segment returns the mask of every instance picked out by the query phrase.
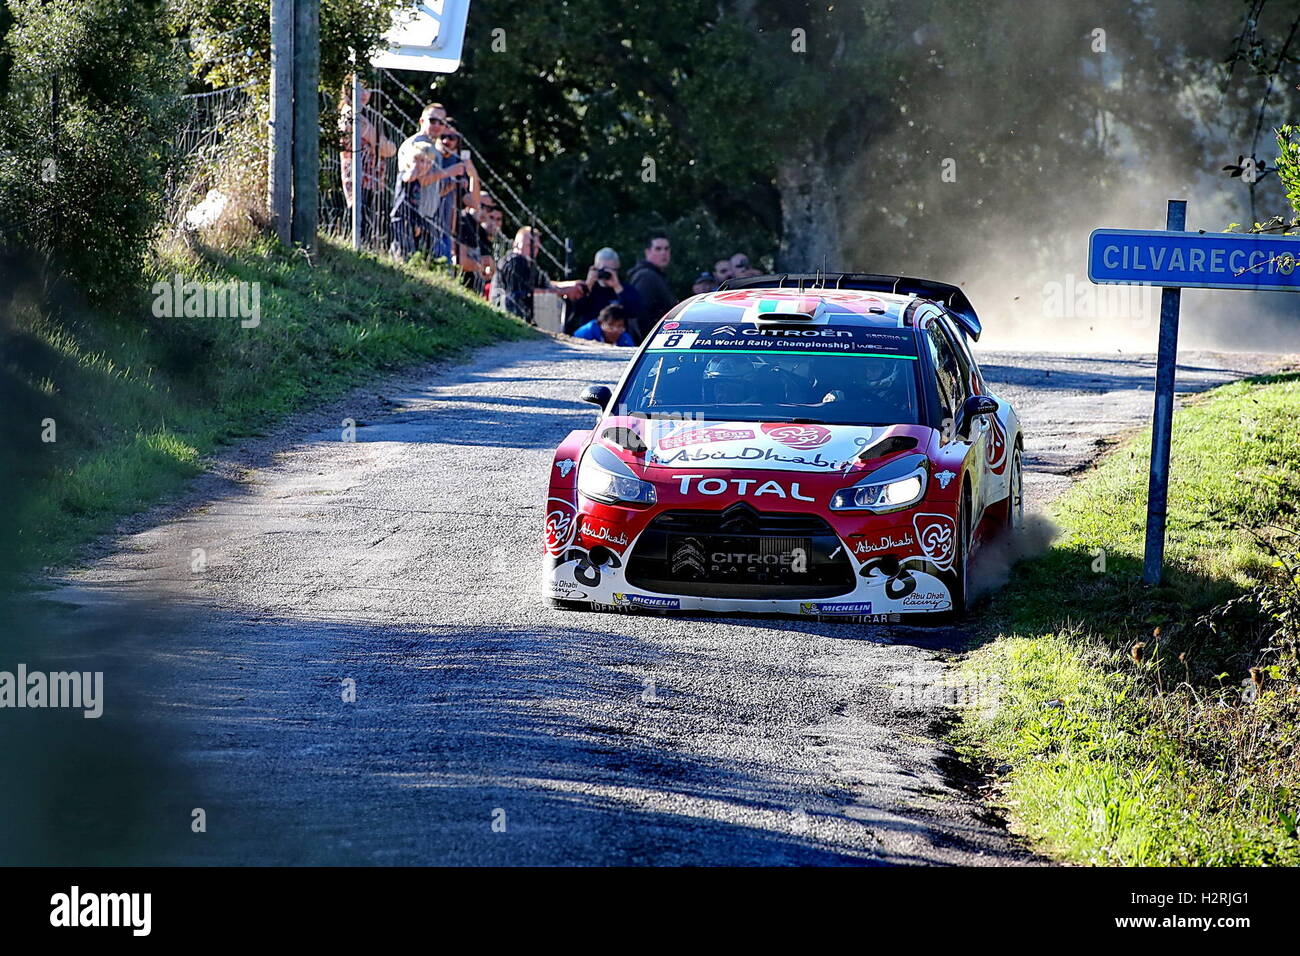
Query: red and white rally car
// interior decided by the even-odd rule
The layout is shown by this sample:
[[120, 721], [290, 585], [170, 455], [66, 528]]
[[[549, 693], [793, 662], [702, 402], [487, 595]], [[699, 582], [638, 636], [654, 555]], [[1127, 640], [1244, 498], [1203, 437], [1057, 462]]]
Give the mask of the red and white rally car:
[[952, 285], [893, 276], [818, 274], [732, 279], [722, 290], [688, 299], [672, 310], [647, 337], [615, 389], [590, 385], [581, 396], [601, 409], [594, 429], [571, 432], [557, 450], [551, 470], [545, 529], [544, 591], [560, 607], [595, 606], [603, 609], [785, 614], [895, 622], [905, 615], [964, 612], [969, 602], [968, 574], [983, 542], [1023, 524], [1022, 437], [1013, 408], [990, 394], [966, 340], [979, 338], [981, 324], [963, 293]]

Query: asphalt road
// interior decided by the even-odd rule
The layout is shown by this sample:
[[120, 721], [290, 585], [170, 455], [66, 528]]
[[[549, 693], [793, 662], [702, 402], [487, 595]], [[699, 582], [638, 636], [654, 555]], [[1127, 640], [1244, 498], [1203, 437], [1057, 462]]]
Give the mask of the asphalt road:
[[[979, 803], [935, 734], [947, 711], [941, 679], [959, 632], [755, 619], [702, 619], [561, 612], [546, 607], [537, 590], [542, 507], [552, 448], [593, 414], [576, 396], [585, 383], [613, 383], [627, 353], [545, 339], [486, 348], [464, 365], [422, 373], [310, 415], [227, 454], [180, 502], [136, 520], [86, 568], [59, 579], [35, 625], [48, 654], [93, 655], [106, 669], [106, 723], [78, 733], [99, 740], [81, 772], [90, 779], [102, 763], [129, 779], [98, 803], [96, 837], [68, 843], [57, 814], [30, 831], [30, 847], [61, 835], [60, 859], [77, 862], [129, 859], [147, 862], [407, 864], [949, 864], [1033, 862]], [[1105, 441], [1149, 418], [1154, 367], [1149, 357], [982, 354], [984, 370], [1020, 411], [1027, 436], [1027, 492], [1038, 506], [1064, 488]], [[1180, 389], [1199, 389], [1278, 364], [1275, 357], [1189, 353], [1181, 356]], [[341, 440], [344, 417], [357, 420], [355, 443]], [[33, 761], [31, 786], [56, 786]], [[204, 810], [205, 833], [191, 826], [197, 808]]]

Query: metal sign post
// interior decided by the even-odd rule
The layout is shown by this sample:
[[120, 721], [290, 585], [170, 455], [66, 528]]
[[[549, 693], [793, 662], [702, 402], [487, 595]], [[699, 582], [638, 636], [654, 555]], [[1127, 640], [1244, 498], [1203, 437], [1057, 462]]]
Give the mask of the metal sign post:
[[[1177, 358], [1177, 342], [1180, 316], [1181, 288], [1167, 288], [1162, 289], [1156, 377], [1143, 580], [1149, 587], [1158, 584], [1162, 575], [1167, 508], [1170, 450]], [[1167, 231], [1184, 231], [1186, 218], [1186, 201], [1169, 200], [1167, 211]]]
[[1161, 306], [1143, 578], [1147, 585], [1158, 585], [1162, 576], [1165, 539], [1178, 331], [1182, 288], [1201, 288], [1300, 292], [1300, 237], [1256, 234], [1186, 232], [1186, 201], [1170, 200], [1168, 206], [1166, 231], [1103, 229], [1094, 230], [1089, 239], [1088, 277], [1093, 282], [1163, 286]]

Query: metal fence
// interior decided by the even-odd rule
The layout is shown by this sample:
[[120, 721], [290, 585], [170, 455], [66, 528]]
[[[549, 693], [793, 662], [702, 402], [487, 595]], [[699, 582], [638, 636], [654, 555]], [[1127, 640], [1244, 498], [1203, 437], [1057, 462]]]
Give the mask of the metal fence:
[[[492, 236], [492, 254], [498, 263], [508, 251], [514, 234], [521, 226], [531, 226], [543, 241], [540, 257], [542, 268], [560, 278], [568, 273], [567, 242], [529, 208], [508, 181], [500, 175], [459, 129], [463, 148], [469, 150], [483, 187], [503, 213], [503, 224], [500, 232]], [[349, 128], [349, 109], [330, 97], [323, 97], [321, 106], [322, 124], [327, 130], [336, 131], [337, 147], [322, 152], [321, 229], [342, 238], [351, 237], [351, 211], [343, 185], [344, 139]], [[362, 246], [373, 251], [394, 252], [395, 236], [391, 214], [397, 184], [399, 153], [384, 157], [381, 150], [372, 149], [366, 163], [378, 171], [371, 188], [363, 190]], [[400, 89], [417, 103], [421, 97], [386, 70], [376, 70], [366, 84], [371, 96], [361, 115], [378, 133], [377, 143], [386, 140], [397, 147], [419, 131], [418, 118], [405, 111], [393, 94]], [[425, 238], [422, 248], [452, 248], [452, 254], [446, 257], [446, 267], [453, 273], [458, 272], [459, 244], [454, 223], [424, 220], [421, 224]], [[461, 209], [462, 197], [458, 190], [451, 203], [454, 211]]]
[[210, 191], [218, 185], [218, 172], [222, 167], [231, 139], [243, 124], [249, 121], [252, 102], [248, 91], [249, 83], [238, 86], [182, 96], [186, 114], [175, 145], [181, 160], [172, 170], [167, 193], [168, 224], [176, 229], [204, 202]]
[[[257, 105], [246, 85], [185, 96], [189, 112], [176, 144], [183, 157], [170, 185], [170, 222], [175, 228], [202, 218], [203, 205], [214, 201], [209, 192], [218, 186], [221, 168], [230, 161], [229, 151], [237, 129], [253, 120]], [[399, 155], [396, 148], [418, 131], [418, 118], [407, 112], [394, 96], [400, 90], [417, 103], [422, 98], [387, 71], [377, 70], [366, 80], [371, 96], [361, 115], [395, 148], [391, 156], [373, 156], [373, 178], [361, 192], [363, 198], [361, 246], [376, 254], [393, 255], [395, 235], [392, 212], [397, 181]], [[531, 226], [543, 242], [538, 264], [554, 279], [567, 276], [569, 244], [525, 203], [518, 192], [458, 130], [482, 180], [482, 186], [502, 212], [502, 228], [490, 236], [492, 257], [498, 264], [509, 251], [514, 233], [522, 226]], [[320, 108], [322, 136], [319, 211], [319, 231], [347, 241], [352, 237], [351, 208], [345, 193], [342, 164], [350, 111], [342, 112], [338, 97], [323, 93]], [[420, 247], [433, 265], [455, 276], [463, 275], [454, 219], [448, 223], [425, 221]], [[461, 195], [453, 199], [453, 210], [461, 210]], [[467, 280], [467, 284], [481, 287], [482, 283]]]

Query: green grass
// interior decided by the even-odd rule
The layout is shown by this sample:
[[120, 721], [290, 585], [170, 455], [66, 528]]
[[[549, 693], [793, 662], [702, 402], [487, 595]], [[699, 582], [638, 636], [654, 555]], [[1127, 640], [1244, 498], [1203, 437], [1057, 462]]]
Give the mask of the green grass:
[[1140, 585], [1150, 436], [1135, 438], [1107, 458], [1053, 507], [1062, 536], [1046, 554], [1020, 565], [994, 605], [995, 620], [957, 679], [1001, 688], [998, 707], [964, 713], [955, 737], [962, 750], [995, 772], [1010, 819], [1040, 850], [1063, 860], [1088, 864], [1193, 865], [1300, 864], [1295, 814], [1300, 803], [1300, 691], [1295, 656], [1300, 620], [1299, 579], [1278, 560], [1296, 552], [1293, 530], [1300, 493], [1300, 375], [1287, 374], [1220, 387], [1175, 415], [1166, 580], [1155, 590]]
[[337, 396], [379, 374], [424, 360], [453, 356], [470, 347], [533, 334], [525, 325], [492, 308], [457, 285], [425, 269], [355, 253], [340, 244], [324, 239], [316, 263], [264, 242], [229, 253], [176, 249], [158, 254], [149, 283], [181, 274], [188, 280], [224, 282], [232, 279], [260, 283], [260, 325], [243, 329], [238, 318], [156, 318], [145, 295], [136, 311], [110, 316], [65, 308], [59, 319], [31, 304], [17, 307], [17, 328], [46, 356], [23, 384], [56, 422], [58, 440], [34, 446], [32, 473], [39, 476], [16, 507], [17, 566], [23, 569], [72, 561], [78, 548], [125, 516], [154, 504], [204, 468], [204, 457], [226, 442], [260, 433], [290, 412]]

